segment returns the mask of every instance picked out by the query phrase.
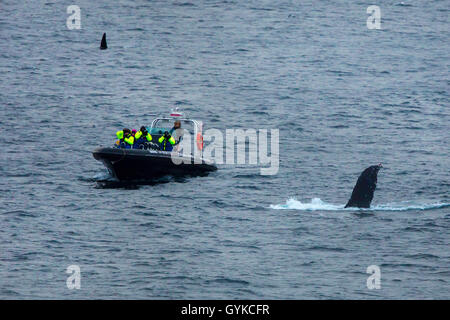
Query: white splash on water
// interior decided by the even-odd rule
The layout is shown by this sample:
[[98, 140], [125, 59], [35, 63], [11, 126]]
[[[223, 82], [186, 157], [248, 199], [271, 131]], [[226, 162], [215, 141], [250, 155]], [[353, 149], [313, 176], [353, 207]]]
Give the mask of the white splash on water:
[[291, 198], [286, 201], [286, 204], [279, 204], [269, 206], [273, 209], [287, 209], [304, 210], [308, 210], [313, 211], [318, 210], [333, 211], [342, 210], [344, 207], [344, 205], [338, 205], [328, 204], [324, 202], [319, 198], [313, 198], [310, 203], [303, 203], [293, 198]]
[[293, 198], [289, 198], [285, 204], [270, 205], [270, 208], [280, 210], [285, 209], [309, 211], [339, 211], [343, 210], [348, 211], [362, 210], [379, 211], [396, 211], [419, 210], [426, 210], [442, 208], [450, 206], [450, 203], [430, 202], [423, 202], [421, 203], [408, 201], [396, 203], [382, 204], [374, 206], [368, 209], [350, 208], [345, 208], [344, 209], [345, 205], [340, 205], [330, 204], [323, 201], [319, 198], [314, 198], [308, 203], [306, 202], [304, 203]]
[[115, 180], [113, 176], [107, 171], [102, 171], [94, 175], [93, 180], [98, 181], [111, 181]]

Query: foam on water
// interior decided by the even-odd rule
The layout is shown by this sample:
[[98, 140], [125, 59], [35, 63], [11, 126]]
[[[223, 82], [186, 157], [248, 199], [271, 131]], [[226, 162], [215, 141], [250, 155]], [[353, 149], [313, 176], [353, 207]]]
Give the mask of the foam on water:
[[319, 198], [314, 198], [308, 203], [306, 202], [304, 203], [293, 198], [289, 198], [285, 204], [270, 205], [270, 208], [279, 210], [286, 209], [308, 211], [339, 211], [343, 210], [348, 211], [360, 210], [381, 211], [397, 211], [420, 210], [428, 210], [449, 207], [450, 203], [430, 202], [425, 201], [420, 203], [408, 201], [396, 203], [382, 204], [374, 206], [368, 209], [350, 208], [345, 208], [344, 209], [345, 205], [340, 205], [330, 204], [323, 201]]
[[97, 173], [96, 173], [93, 178], [94, 181], [115, 181], [116, 179], [107, 171], [102, 171]]

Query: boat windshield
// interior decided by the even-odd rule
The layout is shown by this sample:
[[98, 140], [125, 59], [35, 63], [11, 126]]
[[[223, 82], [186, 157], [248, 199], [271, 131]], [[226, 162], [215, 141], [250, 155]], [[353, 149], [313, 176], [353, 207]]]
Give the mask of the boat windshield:
[[175, 130], [174, 127], [175, 121], [179, 121], [181, 125], [180, 128], [184, 130], [183, 131], [187, 130], [190, 134], [194, 134], [195, 132], [195, 126], [193, 122], [194, 121], [189, 120], [167, 119], [157, 119], [153, 124], [153, 125], [150, 131], [150, 134], [155, 134], [156, 135], [160, 134], [164, 134], [165, 131], [169, 131], [171, 134], [175, 134]]

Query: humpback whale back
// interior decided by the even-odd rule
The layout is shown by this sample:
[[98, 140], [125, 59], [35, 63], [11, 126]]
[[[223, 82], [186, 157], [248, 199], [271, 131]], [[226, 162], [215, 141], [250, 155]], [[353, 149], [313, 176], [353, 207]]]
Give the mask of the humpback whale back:
[[379, 164], [367, 168], [361, 173], [353, 190], [351, 197], [345, 207], [345, 208], [350, 207], [369, 208], [375, 192], [377, 181], [377, 176], [378, 172], [383, 165]]
[[102, 50], [103, 50], [107, 49], [106, 34], [107, 33], [104, 33], [101, 41], [100, 48]]

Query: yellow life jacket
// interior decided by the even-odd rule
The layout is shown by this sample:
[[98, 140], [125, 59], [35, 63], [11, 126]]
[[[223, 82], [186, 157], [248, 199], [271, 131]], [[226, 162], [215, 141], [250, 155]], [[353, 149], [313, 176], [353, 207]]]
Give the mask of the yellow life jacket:
[[130, 135], [126, 137], [125, 136], [123, 140], [127, 143], [131, 145], [135, 144], [134, 143], [135, 137], [130, 134]]
[[163, 150], [166, 150], [166, 144], [168, 140], [170, 144], [173, 145], [176, 143], [174, 138], [171, 135], [169, 139], [165, 139], [164, 135], [163, 137], [162, 135], [158, 140], [159, 143], [162, 144]]
[[[135, 135], [136, 140], [137, 139], [141, 138], [142, 134], [143, 135], [142, 131], [138, 131]], [[148, 132], [146, 136], [145, 135], [146, 140], [150, 142], [151, 140], [152, 142], [152, 137]]]

